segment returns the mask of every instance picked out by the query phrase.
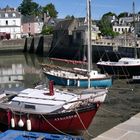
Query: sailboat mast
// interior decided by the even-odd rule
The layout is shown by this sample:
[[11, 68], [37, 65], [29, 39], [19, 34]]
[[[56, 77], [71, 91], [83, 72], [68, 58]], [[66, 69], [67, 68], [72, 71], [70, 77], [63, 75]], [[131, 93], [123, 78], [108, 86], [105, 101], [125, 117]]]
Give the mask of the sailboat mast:
[[135, 44], [134, 49], [134, 58], [137, 59], [138, 58], [137, 53], [137, 44], [136, 35], [136, 31], [135, 18], [135, 3], [133, 1], [133, 15], [134, 29], [134, 46]]
[[87, 44], [88, 44], [87, 49], [88, 53], [87, 51], [88, 57], [88, 89], [90, 86], [90, 78], [91, 64], [91, 0], [87, 0], [87, 19], [88, 29], [88, 33], [87, 37], [88, 35]]

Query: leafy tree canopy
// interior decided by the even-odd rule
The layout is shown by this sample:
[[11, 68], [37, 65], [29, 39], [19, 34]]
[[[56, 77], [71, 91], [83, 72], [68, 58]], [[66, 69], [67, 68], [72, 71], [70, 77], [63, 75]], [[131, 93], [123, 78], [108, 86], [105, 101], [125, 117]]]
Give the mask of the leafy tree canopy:
[[109, 12], [107, 13], [105, 13], [102, 17], [102, 18], [107, 17], [113, 17], [113, 16], [117, 17], [115, 13]]
[[119, 18], [123, 17], [127, 17], [129, 15], [128, 12], [123, 12], [119, 14], [118, 17]]
[[112, 19], [113, 16], [117, 17], [116, 14], [109, 12], [105, 14], [104, 14], [98, 24], [99, 27], [102, 34], [103, 35], [108, 36], [112, 36], [113, 38], [116, 34], [117, 33], [113, 32], [112, 25], [111, 23]]
[[23, 0], [19, 7], [18, 6], [18, 10], [22, 13], [21, 14], [26, 16], [27, 15], [38, 15], [40, 13], [41, 7], [40, 8], [39, 4], [36, 4], [38, 3], [31, 1], [33, 0]]
[[72, 15], [73, 16], [68, 15], [64, 18], [67, 19], [73, 19], [76, 18]]
[[49, 4], [48, 4], [44, 7], [43, 8], [43, 12], [46, 13], [51, 17], [56, 18], [58, 13], [55, 8], [55, 6], [51, 3]]

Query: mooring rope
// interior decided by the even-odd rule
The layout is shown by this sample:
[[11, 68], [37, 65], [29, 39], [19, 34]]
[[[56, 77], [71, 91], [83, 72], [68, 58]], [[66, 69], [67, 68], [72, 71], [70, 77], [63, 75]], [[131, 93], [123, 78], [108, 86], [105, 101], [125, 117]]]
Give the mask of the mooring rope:
[[89, 132], [86, 128], [83, 122], [78, 113], [76, 109], [75, 108], [75, 113], [76, 113], [81, 123], [84, 128], [86, 133], [91, 137], [93, 137], [93, 135], [89, 133]]
[[57, 131], [62, 134], [69, 136], [72, 136], [62, 131], [57, 128], [52, 124], [41, 114], [42, 118], [52, 127]]

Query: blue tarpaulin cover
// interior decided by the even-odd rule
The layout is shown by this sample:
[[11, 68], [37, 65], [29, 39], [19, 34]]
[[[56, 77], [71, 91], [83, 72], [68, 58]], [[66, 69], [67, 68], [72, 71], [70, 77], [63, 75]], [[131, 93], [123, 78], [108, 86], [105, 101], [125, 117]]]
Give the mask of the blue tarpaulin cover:
[[80, 136], [67, 135], [55, 134], [46, 133], [36, 132], [22, 131], [18, 130], [8, 130], [2, 133], [0, 133], [0, 140], [85, 140]]

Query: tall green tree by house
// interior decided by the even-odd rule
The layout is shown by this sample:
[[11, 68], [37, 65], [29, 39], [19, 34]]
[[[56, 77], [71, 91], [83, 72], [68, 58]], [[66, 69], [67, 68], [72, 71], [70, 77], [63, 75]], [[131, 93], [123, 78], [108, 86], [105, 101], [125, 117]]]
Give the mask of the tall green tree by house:
[[112, 23], [112, 17], [115, 16], [116, 18], [116, 14], [110, 12], [105, 14], [104, 14], [99, 22], [99, 24], [98, 25], [102, 34], [102, 35], [107, 36], [112, 36], [113, 37], [119, 33], [113, 32]]
[[[55, 6], [51, 3], [49, 5], [48, 3], [45, 7], [41, 8], [44, 10], [42, 10], [44, 14], [45, 12], [47, 16], [51, 18], [56, 18], [58, 13], [55, 8]], [[42, 29], [42, 32], [40, 32], [44, 35], [49, 35], [53, 33], [53, 26], [45, 24]]]
[[43, 12], [46, 13], [51, 17], [56, 18], [58, 13], [55, 8], [55, 6], [51, 3], [49, 4], [48, 4], [44, 7], [43, 8]]
[[25, 16], [28, 15], [33, 15], [38, 16], [41, 12], [42, 9], [40, 5], [39, 7], [39, 3], [38, 5], [37, 3], [32, 1], [33, 0], [23, 0], [19, 7], [18, 6], [18, 10], [22, 13], [21, 14]]
[[127, 17], [128, 17], [129, 13], [127, 12], [123, 12], [119, 14], [118, 17], [118, 18]]

